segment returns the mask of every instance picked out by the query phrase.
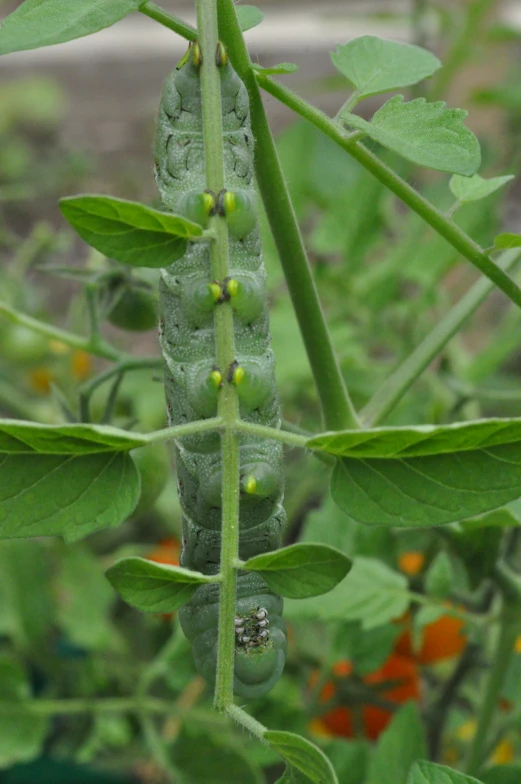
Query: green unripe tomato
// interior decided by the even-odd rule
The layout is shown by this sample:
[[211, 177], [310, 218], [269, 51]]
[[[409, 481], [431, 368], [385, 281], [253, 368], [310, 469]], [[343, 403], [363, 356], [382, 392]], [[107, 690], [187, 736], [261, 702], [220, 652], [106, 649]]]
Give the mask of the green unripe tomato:
[[147, 286], [137, 286], [125, 285], [107, 315], [108, 321], [115, 326], [128, 331], [146, 331], [157, 327], [158, 320], [157, 309], [157, 299], [151, 288]]
[[132, 516], [136, 518], [151, 510], [166, 486], [170, 471], [170, 465], [165, 443], [155, 443], [132, 451], [131, 456], [138, 469], [141, 480], [141, 493], [140, 498]]
[[9, 324], [0, 333], [0, 358], [17, 364], [24, 365], [35, 364], [42, 361], [49, 354], [49, 340], [42, 335], [24, 326], [16, 324]]

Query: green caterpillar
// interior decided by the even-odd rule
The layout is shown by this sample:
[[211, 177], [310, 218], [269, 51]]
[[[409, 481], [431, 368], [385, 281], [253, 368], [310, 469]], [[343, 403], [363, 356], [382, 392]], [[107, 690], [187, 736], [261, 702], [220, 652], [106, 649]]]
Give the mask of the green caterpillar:
[[[258, 224], [253, 169], [254, 144], [249, 117], [249, 102], [246, 88], [233, 69], [222, 46], [218, 47], [217, 60], [221, 77], [224, 158], [226, 190], [216, 195], [206, 189], [200, 80], [201, 50], [196, 43], [166, 81], [161, 100], [155, 151], [156, 178], [164, 208], [206, 225], [210, 215], [217, 214], [228, 222], [231, 277], [223, 281], [213, 281], [208, 242], [190, 243], [185, 257], [163, 270], [160, 285], [160, 338], [165, 361], [165, 385], [169, 421], [173, 425], [216, 416], [219, 391], [223, 384], [236, 385], [242, 419], [250, 422], [279, 428], [280, 414], [274, 375], [274, 358], [271, 352], [265, 280]], [[182, 566], [210, 574], [219, 572], [221, 541], [221, 455], [219, 434], [211, 433], [185, 438], [177, 444], [176, 462], [183, 519]], [[281, 616], [283, 602], [256, 573], [239, 573], [237, 591], [234, 690], [237, 695], [254, 698], [270, 690], [282, 673], [286, 654], [286, 628]], [[241, 436], [240, 558], [244, 559], [279, 548], [284, 524], [282, 445], [250, 436]], [[216, 680], [219, 587], [214, 583], [200, 587], [180, 613], [182, 628], [193, 645], [195, 664], [210, 685]], [[236, 359], [230, 368], [217, 368], [214, 314], [224, 301], [233, 306]]]

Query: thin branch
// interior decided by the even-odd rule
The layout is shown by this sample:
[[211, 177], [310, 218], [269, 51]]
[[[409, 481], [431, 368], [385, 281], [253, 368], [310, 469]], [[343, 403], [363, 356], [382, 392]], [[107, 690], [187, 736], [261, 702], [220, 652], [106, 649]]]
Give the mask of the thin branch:
[[482, 249], [479, 245], [441, 211], [397, 174], [359, 141], [359, 137], [346, 135], [342, 128], [325, 114], [308, 103], [290, 89], [259, 72], [254, 73], [261, 87], [301, 116], [310, 121], [362, 165], [409, 207], [421, 217], [439, 234], [494, 283], [508, 298], [521, 308], [521, 290], [517, 285]]

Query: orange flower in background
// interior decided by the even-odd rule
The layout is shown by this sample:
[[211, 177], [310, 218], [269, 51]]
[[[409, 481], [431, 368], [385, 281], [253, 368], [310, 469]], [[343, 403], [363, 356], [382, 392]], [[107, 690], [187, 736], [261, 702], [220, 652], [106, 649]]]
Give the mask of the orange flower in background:
[[[420, 678], [416, 663], [410, 659], [393, 653], [379, 670], [361, 679], [368, 685], [379, 686], [389, 681], [389, 689], [378, 692], [379, 696], [395, 704], [397, 708], [410, 700], [420, 701]], [[346, 706], [338, 706], [313, 721], [311, 727], [316, 733], [351, 738], [355, 735], [356, 719], [354, 709]], [[393, 711], [372, 705], [360, 705], [361, 729], [365, 737], [375, 741], [393, 718]], [[327, 681], [321, 691], [319, 703], [328, 703], [336, 694], [337, 688], [333, 681]], [[333, 671], [338, 678], [349, 677], [352, 673], [352, 664], [346, 660], [334, 664]], [[311, 685], [317, 681], [318, 673], [311, 680]]]
[[44, 366], [40, 366], [30, 371], [29, 376], [30, 385], [34, 392], [39, 394], [48, 395], [51, 389], [51, 384], [54, 379], [53, 373], [49, 369]]
[[179, 565], [180, 545], [177, 539], [173, 538], [166, 538], [160, 542], [157, 546], [146, 555], [146, 559], [158, 563], [174, 565]]
[[[176, 538], [167, 538], [163, 540], [152, 550], [145, 556], [146, 559], [157, 563], [179, 566], [180, 545]], [[167, 613], [159, 615], [165, 620], [172, 620], [174, 613]]]
[[468, 640], [463, 631], [465, 625], [462, 620], [450, 615], [444, 615], [424, 627], [421, 648], [417, 651], [413, 650], [411, 634], [407, 627], [404, 632], [398, 640], [395, 649], [401, 655], [414, 658], [420, 665], [430, 665], [459, 655], [466, 647]]
[[416, 552], [406, 552], [401, 554], [398, 559], [398, 566], [401, 572], [409, 576], [416, 576], [421, 572], [425, 564], [426, 559], [424, 554], [421, 552]]
[[92, 359], [91, 355], [82, 350], [74, 350], [71, 356], [70, 365], [72, 376], [78, 381], [83, 381], [88, 378], [92, 371]]

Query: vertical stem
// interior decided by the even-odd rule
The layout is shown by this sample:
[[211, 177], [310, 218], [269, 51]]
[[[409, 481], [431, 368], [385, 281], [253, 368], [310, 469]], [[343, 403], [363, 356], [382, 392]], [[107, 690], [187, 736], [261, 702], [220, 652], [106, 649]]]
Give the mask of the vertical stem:
[[[218, 646], [216, 685], [214, 701], [217, 709], [224, 712], [233, 701], [233, 690], [235, 643], [234, 623], [237, 579], [235, 565], [239, 550], [239, 471], [240, 465], [239, 438], [233, 427], [240, 416], [236, 388], [226, 380], [227, 372], [235, 357], [233, 314], [231, 304], [224, 302], [215, 309], [215, 326], [217, 359], [224, 381], [219, 400], [219, 412], [224, 424], [221, 443], [223, 492], [222, 497], [222, 532]], [[217, 0], [197, 0], [197, 18], [202, 59], [201, 76], [203, 126], [207, 187], [217, 195], [225, 186], [224, 175], [222, 131], [221, 79], [216, 59], [218, 42]], [[216, 239], [210, 245], [213, 276], [219, 281], [229, 276], [229, 253], [227, 224], [221, 217], [216, 216], [211, 220]]]
[[[381, 423], [400, 401], [413, 384], [453, 337], [476, 311], [494, 289], [494, 284], [484, 277], [477, 281], [455, 306], [442, 318], [433, 330], [395, 370], [380, 388], [360, 413], [361, 419], [366, 427], [373, 427]], [[512, 269], [519, 261], [520, 257], [519, 251], [506, 251], [502, 256], [500, 264], [502, 270]]]
[[428, 0], [412, 0], [411, 22], [413, 37], [413, 43], [418, 46], [425, 47], [427, 42], [426, 17], [428, 10]]
[[257, 179], [285, 275], [288, 288], [309, 359], [321, 403], [326, 426], [331, 429], [358, 428], [358, 421], [333, 350], [329, 333], [307, 257], [302, 238], [261, 99], [260, 93], [238, 22], [233, 0], [220, 0], [219, 7], [220, 35], [227, 47], [235, 69], [247, 87], [250, 98], [252, 126], [256, 143], [255, 164]]
[[483, 760], [484, 750], [486, 750], [490, 727], [493, 720], [501, 690], [513, 651], [516, 638], [520, 631], [519, 608], [517, 604], [510, 605], [506, 603], [504, 607], [501, 621], [499, 637], [483, 698], [479, 711], [478, 723], [475, 735], [473, 739], [466, 767], [466, 774], [476, 776], [479, 772]]

